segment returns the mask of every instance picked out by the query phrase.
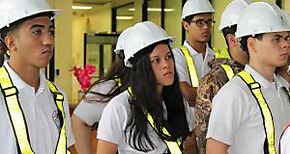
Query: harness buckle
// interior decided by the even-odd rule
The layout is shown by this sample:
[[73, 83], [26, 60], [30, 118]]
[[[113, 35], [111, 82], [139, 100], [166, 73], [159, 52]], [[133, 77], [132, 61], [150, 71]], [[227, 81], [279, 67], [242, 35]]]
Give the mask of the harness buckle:
[[19, 94], [18, 93], [18, 91], [16, 87], [14, 86], [10, 87], [4, 88], [1, 87], [1, 89], [5, 97], [9, 97], [15, 95]]

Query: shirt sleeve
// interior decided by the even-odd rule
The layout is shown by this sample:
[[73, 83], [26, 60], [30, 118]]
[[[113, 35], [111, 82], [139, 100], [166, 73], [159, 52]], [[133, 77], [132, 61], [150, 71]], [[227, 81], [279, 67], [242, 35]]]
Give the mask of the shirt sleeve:
[[195, 119], [193, 115], [194, 115], [192, 108], [189, 106], [188, 102], [184, 99], [185, 110], [187, 122], [188, 122], [189, 130], [191, 132], [195, 129], [196, 125], [195, 123]]
[[281, 136], [280, 145], [280, 151], [281, 153], [279, 154], [290, 154], [290, 143], [289, 145], [290, 141], [290, 127], [288, 127], [285, 131], [282, 137]]
[[179, 48], [175, 48], [173, 51], [175, 62], [176, 68], [179, 78], [179, 82], [186, 82], [190, 85], [191, 85], [188, 71], [185, 57], [184, 56]]
[[221, 88], [217, 95], [213, 98], [212, 105], [212, 113], [211, 111], [209, 122], [207, 134], [206, 138], [212, 138], [217, 140], [225, 144], [230, 145], [232, 144], [235, 133], [243, 120], [244, 116], [243, 114], [246, 114], [245, 107], [242, 105], [247, 101], [244, 96], [247, 96], [244, 91], [241, 90], [239, 86], [235, 85], [227, 86], [227, 84]]
[[69, 109], [68, 100], [66, 95], [63, 91], [62, 93], [64, 94], [64, 107], [66, 118], [65, 116], [66, 123], [66, 127], [67, 143], [67, 147], [69, 147], [73, 145], [74, 143], [75, 145], [75, 141], [71, 126], [71, 121]]
[[[98, 101], [92, 102], [87, 102], [86, 99], [82, 99], [82, 100], [79, 105], [75, 109], [73, 114], [77, 115], [80, 119], [86, 123], [87, 125], [92, 126], [94, 123], [99, 122], [100, 119], [103, 111], [105, 107], [107, 104], [107, 102], [96, 102]], [[96, 85], [92, 88], [92, 91], [96, 91], [102, 93], [106, 93], [112, 89], [115, 85], [115, 82], [108, 81], [106, 82], [100, 83]], [[96, 99], [97, 96], [95, 94], [89, 93], [85, 95], [87, 98]]]
[[123, 99], [118, 99], [121, 97], [114, 97], [108, 104], [104, 110], [98, 127], [97, 139], [99, 139], [107, 141], [117, 145], [120, 143], [124, 133], [128, 119], [129, 115], [128, 114], [130, 109], [129, 107], [129, 102], [126, 107], [124, 100], [125, 101], [127, 100]]

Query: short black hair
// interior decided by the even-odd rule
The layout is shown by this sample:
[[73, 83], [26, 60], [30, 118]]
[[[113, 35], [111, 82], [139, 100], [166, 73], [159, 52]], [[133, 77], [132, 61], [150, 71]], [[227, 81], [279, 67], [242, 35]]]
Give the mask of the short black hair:
[[195, 14], [187, 16], [182, 20], [188, 23], [190, 23], [193, 18], [194, 18]]
[[227, 35], [230, 34], [234, 35], [235, 37], [235, 33], [237, 29], [237, 25], [235, 25], [237, 24], [226, 27], [221, 30], [226, 42], [226, 45], [229, 46], [229, 44], [226, 38]]
[[18, 28], [22, 23], [26, 21], [37, 17], [46, 16], [50, 18], [52, 18], [54, 16], [54, 12], [42, 12], [44, 13], [39, 13], [31, 16], [20, 19], [10, 24], [8, 28], [7, 26], [3, 27], [0, 31], [1, 31], [1, 37], [4, 41], [5, 36], [6, 38], [7, 33], [12, 31]]
[[194, 16], [202, 14], [212, 14], [210, 15], [214, 14], [210, 12], [205, 12], [203, 13], [193, 14], [185, 17], [183, 20], [184, 21], [188, 23], [192, 23], [191, 22], [194, 17]]
[[254, 36], [250, 35], [244, 36], [241, 38], [240, 43], [242, 50], [245, 51], [249, 56], [249, 51], [247, 46], [247, 42], [248, 38], [252, 37], [258, 39], [258, 40], [262, 40], [263, 38], [264, 33], [260, 34], [255, 34]]

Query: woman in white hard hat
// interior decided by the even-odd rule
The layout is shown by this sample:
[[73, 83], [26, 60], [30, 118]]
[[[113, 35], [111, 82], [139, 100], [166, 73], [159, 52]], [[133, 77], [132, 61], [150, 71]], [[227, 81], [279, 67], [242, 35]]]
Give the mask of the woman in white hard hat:
[[125, 64], [130, 70], [130, 88], [126, 91], [113, 98], [105, 108], [99, 124], [97, 139], [98, 138], [97, 154], [114, 154], [118, 150], [119, 154], [128, 153], [140, 154], [147, 153], [157, 154], [166, 153], [174, 153], [181, 154], [182, 152], [189, 153], [197, 153], [195, 137], [193, 130], [195, 126], [193, 117], [188, 105], [184, 100], [179, 90], [178, 81], [178, 77], [175, 70], [174, 61], [170, 45], [172, 40], [163, 29], [152, 23], [147, 21], [134, 25], [124, 45]]
[[44, 154], [66, 154], [69, 147], [72, 150], [74, 142], [74, 138], [72, 133], [68, 101], [64, 91], [53, 83], [47, 80], [42, 69], [46, 67], [53, 54], [54, 40], [54, 26], [52, 20], [60, 10], [50, 8], [47, 0], [0, 0], [0, 22], [1, 36], [9, 50], [10, 60], [4, 61], [4, 65], [0, 69], [0, 82], [1, 86], [0, 101], [0, 145], [1, 153], [10, 154], [25, 154], [29, 153]]
[[206, 150], [207, 154], [260, 154], [265, 153], [270, 154], [274, 154], [278, 153], [279, 139], [284, 127], [290, 119], [290, 109], [288, 91], [285, 90], [284, 83], [281, 78], [275, 74], [275, 68], [283, 66], [287, 63], [289, 56], [288, 49], [290, 45], [288, 41], [290, 37], [288, 33], [290, 29], [287, 25], [285, 16], [277, 5], [264, 2], [256, 2], [249, 5], [242, 13], [238, 20], [237, 27], [236, 38], [240, 39], [242, 49], [249, 54], [249, 64], [245, 66], [245, 69], [223, 86], [218, 93], [213, 99], [212, 111], [210, 117], [207, 135], [207, 145]]
[[91, 154], [94, 150], [92, 145], [97, 142], [90, 142], [90, 129], [96, 129], [104, 108], [111, 99], [125, 90], [127, 90], [128, 84], [129, 73], [127, 69], [124, 64], [124, 55], [123, 46], [124, 42], [127, 38], [128, 33], [129, 35], [130, 28], [126, 28], [120, 35], [117, 42], [116, 48], [114, 51], [117, 56], [116, 60], [111, 66], [106, 74], [99, 80], [93, 83], [78, 106], [76, 108], [72, 116], [72, 123], [74, 134], [76, 141], [76, 146], [78, 153], [83, 154]]

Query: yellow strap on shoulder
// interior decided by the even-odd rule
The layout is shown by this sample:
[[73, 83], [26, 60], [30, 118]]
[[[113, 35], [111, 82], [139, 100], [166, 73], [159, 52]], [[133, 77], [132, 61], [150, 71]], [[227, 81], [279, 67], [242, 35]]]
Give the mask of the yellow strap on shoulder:
[[266, 140], [268, 147], [265, 148], [265, 145], [264, 148], [264, 152], [270, 154], [276, 154], [275, 141], [275, 131], [273, 117], [270, 109], [261, 91], [261, 88], [259, 83], [255, 81], [253, 77], [247, 72], [245, 71], [241, 71], [243, 72], [238, 73], [238, 77], [239, 75], [249, 87], [250, 88], [253, 95], [256, 99], [258, 104], [260, 107], [261, 112], [263, 120], [264, 128], [265, 128]]
[[199, 81], [197, 72], [195, 67], [194, 60], [191, 56], [190, 52], [189, 51], [185, 46], [181, 46], [180, 48], [182, 52], [185, 57], [187, 66], [189, 72], [190, 80], [192, 87], [198, 87], [199, 85]]
[[220, 50], [217, 48], [213, 48], [213, 50], [215, 54], [215, 58], [226, 58], [231, 59], [231, 58], [228, 51], [226, 50]]
[[[4, 67], [0, 67], [0, 79], [1, 89], [4, 96], [5, 101], [12, 126], [16, 139], [17, 143], [19, 146], [20, 153], [25, 154], [34, 154], [29, 142], [29, 136], [26, 123], [25, 118], [20, 105], [18, 98], [18, 90], [13, 84], [7, 71], [5, 67], [3, 66]], [[55, 99], [58, 109], [61, 111], [63, 120], [63, 124], [58, 141], [58, 142], [55, 154], [65, 154], [66, 152], [66, 133], [65, 129], [66, 127], [65, 114], [63, 106], [63, 96], [56, 88], [52, 83], [48, 81], [48, 85], [51, 91], [56, 94], [56, 98]]]
[[[163, 140], [171, 153], [172, 154], [182, 154], [182, 152], [179, 146], [180, 144], [181, 146], [181, 142], [176, 141], [175, 143], [175, 141], [171, 141]], [[149, 123], [153, 129], [157, 132], [157, 130], [154, 124], [154, 121], [150, 113], [146, 112], [143, 114], [145, 114]], [[164, 126], [162, 129], [163, 133], [169, 136], [170, 136], [170, 135], [166, 128]], [[132, 88], [129, 86], [127, 89], [129, 94], [132, 95]]]
[[4, 67], [0, 67], [0, 81], [2, 93], [3, 93], [7, 109], [12, 126], [16, 140], [19, 146], [21, 154], [34, 154], [29, 142], [28, 131], [26, 125], [26, 124], [18, 98], [18, 91], [16, 87], [13, 84], [7, 71], [5, 67], [3, 66]]
[[[181, 143], [182, 142], [172, 141], [163, 140], [167, 146], [171, 154], [182, 154], [182, 152], [179, 146]], [[150, 113], [146, 113], [147, 117], [147, 119], [149, 123], [151, 126], [152, 127], [155, 129], [156, 132], [157, 130], [154, 124], [154, 121]], [[162, 129], [163, 133], [169, 136], [170, 136], [170, 135], [166, 128], [164, 126]]]
[[50, 90], [54, 93], [56, 98], [55, 99], [57, 106], [58, 110], [61, 111], [63, 124], [61, 128], [61, 129], [60, 133], [56, 150], [55, 154], [64, 154], [68, 153], [69, 154], [69, 151], [67, 150], [66, 133], [66, 124], [65, 113], [63, 104], [64, 98], [62, 94], [61, 94], [53, 83], [48, 80], [47, 79], [47, 83]]
[[229, 80], [233, 78], [234, 76], [234, 72], [232, 68], [228, 65], [224, 64], [219, 65], [223, 68]]

